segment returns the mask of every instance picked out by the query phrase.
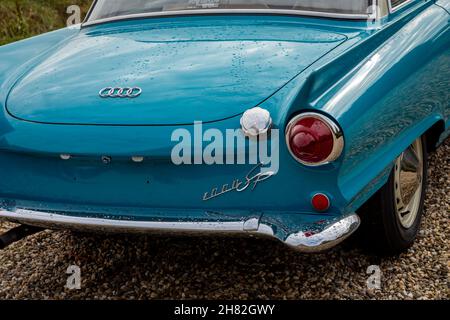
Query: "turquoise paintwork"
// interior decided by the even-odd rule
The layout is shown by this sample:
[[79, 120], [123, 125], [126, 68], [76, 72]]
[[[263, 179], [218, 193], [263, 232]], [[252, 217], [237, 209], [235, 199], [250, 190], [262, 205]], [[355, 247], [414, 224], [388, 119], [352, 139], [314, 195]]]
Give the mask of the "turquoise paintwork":
[[[269, 25], [265, 19], [220, 19], [206, 19], [183, 19], [176, 23], [170, 20], [151, 20], [134, 23], [121, 23], [84, 29], [69, 41], [58, 46], [32, 70], [23, 76], [11, 91], [6, 103], [8, 111], [17, 118], [44, 123], [79, 124], [153, 125], [168, 125], [188, 124], [198, 120], [205, 122], [215, 121], [235, 116], [260, 103], [311, 64], [347, 39], [344, 35], [326, 30], [305, 27], [302, 23], [284, 22]], [[98, 90], [110, 86], [138, 85], [145, 89], [139, 99], [118, 99], [99, 104]]]
[[[284, 16], [199, 16], [127, 21], [77, 29], [65, 29], [0, 48], [0, 173], [0, 196], [4, 208], [16, 207], [51, 210], [69, 214], [150, 220], [211, 220], [226, 221], [262, 216], [263, 223], [288, 225], [295, 231], [310, 222], [335, 218], [355, 211], [386, 182], [394, 160], [408, 145], [434, 125], [440, 124], [443, 130], [442, 139], [450, 132], [450, 38], [448, 1], [414, 1], [409, 5], [379, 22], [370, 23]], [[279, 173], [252, 191], [228, 194], [207, 202], [201, 200], [206, 191], [246, 176], [252, 165], [174, 166], [170, 160], [172, 131], [177, 128], [193, 129], [193, 121], [205, 121], [204, 128], [237, 129], [242, 111], [258, 105], [271, 111], [275, 127], [283, 132], [292, 116], [302, 111], [313, 110], [327, 114], [339, 123], [345, 135], [345, 150], [340, 159], [332, 164], [317, 168], [306, 168], [293, 160], [281, 138]], [[100, 99], [97, 92], [102, 88], [110, 85], [143, 87], [143, 96], [133, 100]], [[329, 194], [333, 204], [327, 213], [316, 214], [311, 207], [310, 198], [316, 191]], [[130, 157], [137, 155], [147, 157], [145, 163], [132, 163]], [[102, 155], [112, 156], [113, 161], [108, 166], [100, 161]], [[76, 157], [69, 161], [61, 161], [59, 154], [71, 154]], [[277, 236], [283, 238], [290, 230], [276, 230]]]

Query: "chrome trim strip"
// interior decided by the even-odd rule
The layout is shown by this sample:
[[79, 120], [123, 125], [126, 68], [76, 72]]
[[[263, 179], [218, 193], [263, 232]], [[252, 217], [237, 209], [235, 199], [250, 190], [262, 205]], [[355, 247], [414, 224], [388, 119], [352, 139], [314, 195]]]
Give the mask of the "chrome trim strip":
[[172, 232], [191, 233], [233, 233], [256, 234], [277, 239], [296, 250], [307, 253], [318, 252], [329, 249], [340, 243], [347, 238], [358, 228], [360, 221], [358, 215], [352, 214], [334, 222], [323, 229], [313, 232], [301, 232], [293, 233], [285, 239], [280, 239], [275, 235], [273, 227], [262, 223], [256, 218], [251, 218], [246, 221], [224, 222], [187, 222], [151, 221], [119, 220], [70, 216], [59, 214], [32, 210], [18, 209], [13, 211], [0, 210], [0, 220], [52, 229], [71, 229], [81, 231], [92, 231], [126, 233]]
[[0, 219], [6, 219], [15, 222], [42, 227], [59, 229], [66, 228], [81, 230], [140, 233], [155, 230], [163, 231], [198, 232], [203, 232], [207, 231], [216, 232], [244, 232], [245, 221], [227, 222], [218, 223], [214, 222], [170, 222], [148, 221], [122, 220], [73, 216], [23, 209], [18, 209], [14, 212], [8, 211], [0, 211]]
[[194, 15], [203, 15], [226, 14], [243, 14], [280, 15], [303, 16], [319, 17], [352, 20], [369, 20], [376, 19], [376, 12], [373, 14], [346, 14], [322, 12], [278, 9], [199, 9], [195, 10], [183, 10], [160, 12], [155, 12], [135, 14], [126, 15], [84, 22], [82, 26], [85, 27], [104, 23], [127, 20], [134, 19], [139, 19], [155, 17], [162, 17]]
[[373, 9], [378, 11], [377, 14], [378, 18], [380, 19], [388, 16], [390, 12], [389, 11], [389, 1], [391, 0], [378, 0], [375, 8]]
[[406, 6], [414, 1], [415, 0], [407, 0], [404, 2], [394, 7], [392, 5], [392, 0], [388, 0], [389, 9], [389, 13], [392, 14], [396, 12]]
[[[319, 113], [313, 112], [305, 112], [299, 114], [290, 120], [286, 128], [286, 134], [285, 138], [288, 149], [293, 158], [298, 162], [306, 166], [313, 167], [317, 167], [325, 165], [330, 163], [338, 159], [341, 155], [344, 149], [344, 136], [342, 131], [336, 123], [329, 118]], [[317, 119], [322, 121], [326, 123], [333, 134], [333, 149], [331, 153], [328, 158], [318, 163], [312, 163], [303, 161], [297, 158], [293, 152], [289, 140], [291, 131], [293, 128], [296, 122], [305, 117], [309, 117]]]
[[90, 16], [93, 11], [94, 8], [97, 4], [98, 0], [94, 0], [91, 4], [91, 5], [88, 10], [84, 20], [83, 20], [82, 24], [86, 23], [89, 19]]

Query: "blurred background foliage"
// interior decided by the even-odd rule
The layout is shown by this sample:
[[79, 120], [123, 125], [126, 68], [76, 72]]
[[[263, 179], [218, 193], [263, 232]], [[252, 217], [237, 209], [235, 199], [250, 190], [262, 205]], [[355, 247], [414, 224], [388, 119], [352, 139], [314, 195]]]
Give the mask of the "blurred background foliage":
[[0, 45], [5, 44], [57, 29], [65, 27], [69, 14], [65, 13], [70, 5], [79, 5], [82, 11], [82, 20], [91, 4], [92, 0], [0, 0]]

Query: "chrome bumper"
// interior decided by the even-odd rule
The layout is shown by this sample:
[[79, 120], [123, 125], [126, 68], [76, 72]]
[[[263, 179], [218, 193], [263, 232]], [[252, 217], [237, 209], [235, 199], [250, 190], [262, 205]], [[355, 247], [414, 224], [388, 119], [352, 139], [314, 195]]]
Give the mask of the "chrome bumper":
[[311, 253], [323, 251], [332, 248], [350, 236], [360, 226], [360, 218], [355, 213], [324, 226], [318, 230], [310, 231], [302, 231], [290, 234], [287, 238], [281, 239], [275, 235], [273, 227], [262, 223], [257, 219], [253, 218], [246, 221], [226, 222], [171, 222], [149, 221], [120, 220], [70, 216], [66, 215], [30, 210], [18, 209], [14, 211], [0, 211], [0, 220], [52, 229], [67, 229], [83, 231], [127, 233], [173, 232], [190, 233], [238, 233], [255, 234], [275, 238], [298, 251]]

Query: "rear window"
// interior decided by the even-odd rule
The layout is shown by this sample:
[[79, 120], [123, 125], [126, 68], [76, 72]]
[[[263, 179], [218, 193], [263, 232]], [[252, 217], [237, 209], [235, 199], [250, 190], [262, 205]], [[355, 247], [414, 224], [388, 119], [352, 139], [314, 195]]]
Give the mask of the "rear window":
[[307, 11], [327, 13], [348, 14], [363, 15], [372, 13], [372, 0], [97, 0], [90, 14], [88, 21], [92, 21], [123, 16], [140, 14], [153, 13], [156, 15], [159, 13], [176, 13], [195, 10], [202, 10], [207, 13], [210, 10], [242, 10], [280, 10]]

